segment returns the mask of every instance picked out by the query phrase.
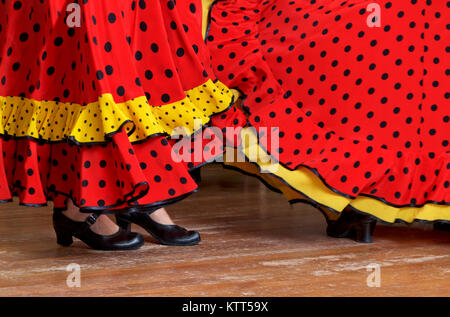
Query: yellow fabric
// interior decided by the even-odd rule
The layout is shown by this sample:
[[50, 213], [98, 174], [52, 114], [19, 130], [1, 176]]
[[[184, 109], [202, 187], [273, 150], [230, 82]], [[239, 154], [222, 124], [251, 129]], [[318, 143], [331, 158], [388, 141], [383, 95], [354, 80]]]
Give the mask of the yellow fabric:
[[173, 103], [155, 107], [149, 105], [147, 99], [143, 96], [121, 103], [115, 103], [112, 94], [102, 94], [97, 101], [84, 106], [77, 104], [52, 101], [40, 101], [19, 97], [0, 97], [0, 111], [1, 115], [0, 134], [6, 134], [17, 137], [26, 137], [41, 138], [48, 141], [60, 141], [70, 137], [80, 143], [104, 142], [106, 135], [117, 132], [123, 124], [127, 132], [135, 131], [129, 136], [131, 142], [142, 140], [155, 133], [166, 133], [170, 135], [176, 127], [184, 127], [185, 132], [194, 133], [194, 120], [196, 119], [204, 125], [210, 121], [209, 117], [214, 114], [226, 110], [234, 99], [234, 93], [221, 83], [209, 80], [202, 85], [185, 92], [186, 97], [182, 100]]
[[[257, 176], [262, 179], [268, 184], [272, 187], [277, 189], [281, 191], [284, 196], [290, 201], [294, 201], [300, 199], [304, 200], [313, 199], [302, 194], [288, 185], [286, 181], [279, 176], [275, 175], [276, 174], [262, 173], [260, 172], [260, 168], [257, 164], [253, 164], [248, 162], [238, 162], [226, 161], [225, 163], [227, 166], [231, 166], [252, 175]], [[333, 220], [339, 219], [339, 214], [330, 210], [322, 208], [322, 211], [326, 214], [328, 219]], [[318, 180], [318, 177], [312, 177], [311, 180], [312, 181]], [[234, 149], [227, 148], [227, 151], [233, 151]], [[314, 190], [314, 185], [309, 189]], [[325, 191], [321, 195], [328, 193], [329, 192]], [[322, 205], [327, 205], [327, 202]], [[295, 177], [294, 173], [291, 175]]]
[[[308, 198], [324, 206], [329, 207], [340, 213], [347, 205], [349, 205], [361, 211], [372, 215], [385, 222], [392, 223], [399, 220], [410, 223], [416, 220], [430, 221], [441, 220], [445, 220], [450, 221], [450, 206], [446, 205], [428, 204], [421, 207], [405, 207], [397, 208], [384, 203], [376, 199], [364, 196], [359, 196], [354, 199], [347, 198], [334, 192], [323, 183], [318, 176], [308, 169], [301, 167], [293, 171], [288, 169], [277, 163], [270, 160], [270, 156], [258, 145], [256, 137], [249, 128], [245, 128], [241, 136], [243, 146], [242, 151], [250, 162], [236, 162], [236, 156], [225, 156], [225, 164], [233, 166], [251, 174], [256, 175], [264, 179], [270, 185], [282, 191], [289, 200], [302, 199]], [[330, 219], [336, 219], [339, 215], [328, 210], [322, 209]], [[226, 161], [229, 157], [233, 157], [232, 161]], [[227, 149], [227, 151], [234, 151], [234, 149]]]
[[202, 4], [203, 20], [202, 27], [203, 33], [203, 37], [204, 39], [206, 34], [208, 23], [209, 9], [214, 0], [202, 0]]
[[386, 204], [378, 200], [369, 197], [359, 196], [349, 204], [359, 210], [365, 211], [380, 219], [391, 223], [398, 219], [402, 220], [409, 223], [414, 221], [415, 219], [427, 221], [444, 220], [450, 221], [450, 206], [446, 205], [427, 204], [422, 207], [405, 207], [397, 208]]

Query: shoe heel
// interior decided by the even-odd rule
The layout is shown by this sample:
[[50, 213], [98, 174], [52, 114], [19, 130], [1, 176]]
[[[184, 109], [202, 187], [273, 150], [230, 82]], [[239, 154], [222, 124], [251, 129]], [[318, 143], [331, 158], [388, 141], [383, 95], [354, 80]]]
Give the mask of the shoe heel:
[[374, 221], [370, 223], [370, 232], [372, 236], [374, 231], [374, 230], [377, 223], [377, 221]]
[[57, 240], [57, 244], [68, 247], [69, 246], [73, 244], [73, 239], [72, 234], [64, 230], [55, 228], [56, 236]]
[[374, 226], [372, 223], [360, 223], [362, 224], [357, 224], [356, 229], [356, 234], [355, 241], [361, 243], [372, 243], [373, 241], [372, 234]]
[[130, 222], [123, 218], [118, 215], [116, 215], [116, 221], [118, 226], [127, 232], [131, 232], [131, 222]]

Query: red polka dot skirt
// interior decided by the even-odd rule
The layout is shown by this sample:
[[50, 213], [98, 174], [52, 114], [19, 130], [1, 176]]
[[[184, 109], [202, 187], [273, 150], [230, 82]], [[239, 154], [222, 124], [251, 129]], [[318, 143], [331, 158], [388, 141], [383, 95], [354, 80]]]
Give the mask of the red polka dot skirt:
[[233, 107], [234, 95], [225, 85], [215, 79], [202, 35], [202, 6], [200, 0], [156, 1], [143, 0], [135, 1], [87, 0], [70, 3], [63, 1], [7, 1], [0, 1], [0, 105], [1, 113], [0, 136], [0, 200], [9, 201], [17, 194], [22, 204], [40, 206], [52, 199], [56, 207], [63, 207], [69, 198], [84, 211], [117, 211], [130, 207], [155, 208], [180, 199], [195, 191], [197, 186], [188, 171], [221, 154], [218, 150], [199, 149], [207, 153], [195, 161], [178, 161], [173, 150], [177, 143], [173, 136], [179, 127], [198, 138], [203, 139], [202, 128], [212, 124], [224, 128], [230, 125], [240, 126], [247, 120]]
[[[277, 158], [279, 164], [277, 172], [265, 171], [264, 177], [274, 186], [279, 188], [293, 201], [300, 197], [338, 211], [349, 205], [356, 209], [373, 215], [384, 222], [450, 220], [450, 118], [449, 41], [450, 1], [363, 1], [239, 0], [214, 1], [210, 11], [210, 22], [207, 43], [211, 51], [213, 67], [219, 79], [230, 87], [239, 89], [243, 98], [243, 106], [253, 127], [279, 127], [275, 132], [259, 136], [260, 143], [271, 144], [271, 139], [280, 140], [276, 149], [263, 149]], [[260, 163], [257, 172], [265, 170]]]

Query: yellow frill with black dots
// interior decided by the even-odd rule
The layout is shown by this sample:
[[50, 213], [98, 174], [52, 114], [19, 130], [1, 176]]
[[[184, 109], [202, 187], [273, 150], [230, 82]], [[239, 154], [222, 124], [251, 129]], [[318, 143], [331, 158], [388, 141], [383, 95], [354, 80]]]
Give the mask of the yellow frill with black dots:
[[[329, 220], [336, 220], [344, 209], [348, 206], [365, 213], [369, 214], [386, 223], [392, 223], [400, 221], [410, 223], [417, 221], [431, 222], [436, 221], [450, 221], [450, 206], [429, 203], [419, 207], [395, 207], [377, 199], [365, 196], [358, 196], [353, 199], [338, 194], [325, 185], [317, 175], [307, 168], [301, 167], [295, 170], [289, 170], [273, 160], [269, 155], [259, 144], [256, 136], [251, 128], [246, 128], [240, 133], [243, 146], [239, 151], [233, 148], [227, 148], [227, 152], [234, 152], [234, 155], [224, 155], [224, 163], [247, 173], [263, 179], [268, 185], [281, 191], [289, 201], [307, 200], [332, 209], [321, 208]], [[245, 161], [237, 159], [239, 157], [244, 158]]]
[[127, 131], [131, 142], [141, 141], [151, 136], [160, 134], [171, 135], [177, 127], [183, 127], [185, 133], [192, 134], [200, 122], [202, 127], [209, 122], [211, 116], [226, 110], [234, 100], [233, 92], [220, 82], [209, 80], [202, 85], [185, 92], [186, 97], [182, 100], [169, 104], [158, 106], [150, 106], [145, 96], [140, 97], [117, 104], [111, 94], [104, 94], [98, 97], [98, 101], [90, 103], [84, 106], [72, 103], [63, 103], [55, 101], [40, 101], [19, 97], [0, 97], [0, 111], [1, 115], [0, 134], [16, 137], [29, 137], [54, 142], [70, 139], [78, 143], [98, 143], [105, 142], [107, 137], [123, 128]]

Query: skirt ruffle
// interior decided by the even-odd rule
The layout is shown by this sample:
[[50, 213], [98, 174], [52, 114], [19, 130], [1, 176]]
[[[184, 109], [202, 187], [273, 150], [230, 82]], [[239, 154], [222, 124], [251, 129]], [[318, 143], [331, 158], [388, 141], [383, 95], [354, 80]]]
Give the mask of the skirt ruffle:
[[27, 205], [45, 205], [48, 200], [53, 200], [55, 207], [64, 207], [69, 197], [75, 205], [86, 211], [112, 209], [124, 209], [133, 204], [136, 200], [145, 198], [147, 207], [165, 201], [193, 192], [197, 187], [196, 183], [192, 180], [187, 169], [181, 164], [173, 164], [171, 157], [172, 152], [168, 141], [163, 137], [155, 137], [141, 144], [132, 145], [125, 132], [114, 134], [111, 142], [100, 145], [79, 147], [71, 143], [62, 143], [50, 144], [28, 139], [15, 140], [2, 138], [0, 143], [3, 153], [1, 173], [2, 184], [0, 200], [10, 200], [13, 195], [17, 195], [21, 203]]
[[142, 96], [117, 104], [111, 94], [102, 94], [97, 101], [84, 106], [77, 104], [54, 101], [41, 101], [20, 97], [0, 97], [0, 113], [2, 120], [0, 127], [0, 134], [19, 138], [24, 137], [30, 137], [44, 140], [48, 142], [56, 142], [69, 139], [75, 143], [82, 144], [89, 144], [106, 142], [110, 136], [124, 128], [128, 134], [131, 142], [141, 141], [156, 135], [164, 135], [170, 137], [177, 128], [181, 127], [191, 133], [195, 132], [194, 124], [197, 119], [197, 126], [203, 126], [209, 124], [210, 117], [228, 109], [233, 101], [233, 95], [227, 87], [217, 81], [209, 80], [199, 86], [185, 92], [186, 97], [179, 101], [169, 104], [158, 106], [150, 106], [146, 97]]
[[[390, 174], [380, 170], [373, 175], [379, 178], [375, 181], [361, 178], [354, 178], [353, 188], [361, 188], [359, 194], [355, 191], [344, 193], [341, 179], [336, 179], [335, 167], [323, 166], [316, 163], [326, 160], [320, 155], [313, 155], [314, 158], [299, 165], [294, 169], [289, 168], [269, 154], [265, 148], [259, 143], [253, 129], [247, 127], [241, 134], [242, 140], [241, 147], [237, 149], [227, 148], [227, 152], [236, 152], [232, 160], [224, 161], [225, 167], [231, 168], [259, 178], [269, 189], [283, 194], [291, 203], [306, 202], [318, 207], [327, 219], [335, 220], [346, 207], [371, 215], [383, 223], [392, 223], [397, 222], [410, 223], [416, 221], [426, 222], [449, 221], [449, 206], [446, 202], [438, 201], [432, 201], [433, 197], [420, 204], [412, 204], [396, 205], [378, 194], [378, 188], [386, 189], [392, 181], [390, 176], [395, 174]], [[423, 189], [419, 187], [413, 189], [423, 193]], [[390, 189], [394, 195], [399, 191]], [[343, 170], [352, 166], [342, 166]], [[395, 171], [397, 166], [389, 170]]]
[[[52, 200], [55, 207], [64, 207], [69, 200], [86, 212], [117, 212], [133, 208], [148, 211], [177, 201], [196, 191], [197, 186], [189, 172], [224, 152], [223, 146], [209, 148], [205, 128], [215, 123], [223, 128], [246, 123], [234, 106], [235, 94], [215, 78], [210, 66], [209, 53], [204, 43], [201, 31], [202, 23], [201, 0], [160, 2], [156, 1], [86, 1], [74, 3], [44, 0], [40, 1], [0, 1], [0, 147], [3, 155], [0, 162], [0, 201], [9, 201], [17, 195], [22, 205], [41, 206]], [[175, 150], [184, 143], [196, 160], [181, 160]]]

